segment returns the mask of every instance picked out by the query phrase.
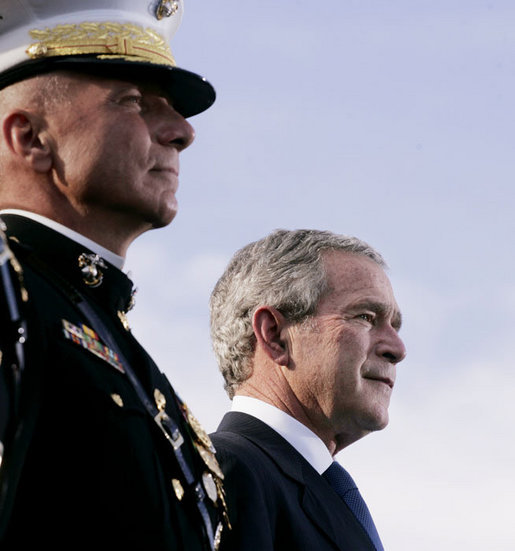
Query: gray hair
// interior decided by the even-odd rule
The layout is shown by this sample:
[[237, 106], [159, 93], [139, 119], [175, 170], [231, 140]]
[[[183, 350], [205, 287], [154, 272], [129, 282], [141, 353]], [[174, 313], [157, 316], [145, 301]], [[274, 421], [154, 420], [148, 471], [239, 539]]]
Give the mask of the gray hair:
[[252, 326], [252, 317], [257, 308], [264, 305], [276, 308], [291, 322], [300, 323], [315, 313], [320, 300], [328, 290], [328, 286], [323, 257], [323, 252], [334, 251], [347, 252], [367, 257], [386, 269], [385, 261], [379, 253], [366, 243], [356, 238], [332, 233], [328, 231], [299, 229], [295, 230], [276, 230], [269, 235], [242, 248], [235, 254], [212, 292], [210, 301], [211, 321], [211, 335], [214, 351], [225, 382], [225, 388], [230, 398], [234, 396], [235, 389], [252, 375], [251, 361], [256, 342]]

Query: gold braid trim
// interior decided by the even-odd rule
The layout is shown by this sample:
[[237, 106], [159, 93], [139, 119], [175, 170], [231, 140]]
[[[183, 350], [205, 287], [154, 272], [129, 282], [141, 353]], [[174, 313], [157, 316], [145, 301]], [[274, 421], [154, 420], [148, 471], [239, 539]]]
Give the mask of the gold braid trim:
[[30, 35], [36, 42], [27, 47], [26, 54], [33, 59], [66, 55], [97, 54], [100, 59], [123, 58], [129, 61], [144, 61], [157, 64], [176, 66], [174, 58], [168, 45], [160, 34], [149, 28], [145, 29], [133, 24], [124, 24], [108, 22], [98, 23], [89, 23], [58, 25], [52, 28], [30, 30]]

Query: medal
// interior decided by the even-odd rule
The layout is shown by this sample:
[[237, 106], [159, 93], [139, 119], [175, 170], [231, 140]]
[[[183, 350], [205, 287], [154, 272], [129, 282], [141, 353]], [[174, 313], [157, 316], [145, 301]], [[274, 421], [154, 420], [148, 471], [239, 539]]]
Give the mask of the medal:
[[197, 440], [206, 448], [212, 453], [214, 454], [215, 450], [211, 440], [206, 432], [200, 423], [187, 406], [183, 404], [184, 409], [186, 414], [186, 418], [188, 423], [192, 429]]
[[197, 444], [196, 446], [199, 453], [202, 459], [211, 472], [218, 478], [222, 480], [224, 479], [224, 476], [213, 452]]
[[225, 493], [221, 479], [216, 479], [215, 481], [217, 488], [217, 494], [220, 501], [221, 506], [222, 510], [222, 516], [225, 523], [229, 530], [232, 530], [232, 528], [229, 517], [227, 504], [225, 500]]
[[212, 502], [216, 504], [218, 497], [218, 493], [217, 486], [213, 477], [211, 473], [207, 471], [203, 473], [202, 478], [203, 485], [206, 493]]
[[220, 523], [218, 523], [213, 543], [215, 551], [218, 551], [221, 542], [221, 538], [223, 529], [223, 525], [220, 521]]

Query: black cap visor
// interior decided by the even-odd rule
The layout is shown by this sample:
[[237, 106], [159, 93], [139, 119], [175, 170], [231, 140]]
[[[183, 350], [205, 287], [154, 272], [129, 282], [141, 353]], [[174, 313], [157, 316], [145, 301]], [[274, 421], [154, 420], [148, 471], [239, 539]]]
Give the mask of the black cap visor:
[[148, 80], [161, 86], [169, 94], [175, 110], [185, 117], [190, 117], [205, 111], [214, 103], [216, 96], [215, 90], [209, 82], [202, 77], [190, 71], [166, 65], [161, 65], [140, 61], [129, 61], [123, 58], [105, 59], [99, 59], [94, 55], [78, 55], [74, 56], [60, 56], [31, 60], [16, 65], [0, 74], [0, 90], [16, 82], [49, 72], [61, 70], [66, 70], [113, 78]]

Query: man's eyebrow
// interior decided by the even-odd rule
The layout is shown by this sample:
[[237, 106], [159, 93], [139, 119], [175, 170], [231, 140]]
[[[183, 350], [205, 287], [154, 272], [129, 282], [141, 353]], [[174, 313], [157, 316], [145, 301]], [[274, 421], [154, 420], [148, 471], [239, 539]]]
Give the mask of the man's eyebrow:
[[401, 312], [397, 309], [396, 309], [393, 316], [392, 317], [392, 326], [396, 331], [400, 331], [400, 330], [402, 326], [402, 316]]
[[363, 301], [359, 301], [351, 305], [350, 309], [354, 310], [365, 309], [370, 311], [382, 317], [387, 317], [391, 315], [391, 326], [397, 331], [399, 331], [402, 325], [402, 313], [396, 308], [392, 311], [391, 307], [385, 303], [372, 300], [365, 300]]

